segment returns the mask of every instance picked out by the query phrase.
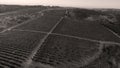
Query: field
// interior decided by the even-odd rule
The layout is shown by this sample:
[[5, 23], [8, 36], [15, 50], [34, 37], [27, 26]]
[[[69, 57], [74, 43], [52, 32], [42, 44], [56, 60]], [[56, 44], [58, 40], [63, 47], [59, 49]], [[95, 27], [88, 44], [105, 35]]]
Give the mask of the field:
[[7, 32], [3, 33], [5, 34], [0, 34], [0, 66], [3, 65], [3, 66], [7, 66], [12, 68], [16, 68], [21, 67], [24, 62], [29, 58], [29, 56], [32, 52], [37, 45], [38, 47], [38, 45], [40, 41], [46, 34], [39, 33], [29, 32], [12, 31], [11, 31]]
[[93, 42], [81, 39], [79, 39], [68, 37], [56, 35], [49, 35], [49, 36], [41, 46], [40, 50], [38, 50], [38, 51], [34, 58], [33, 59], [34, 61], [43, 63], [45, 64], [49, 64], [59, 68], [60, 67], [64, 68], [65, 65], [66, 68], [70, 68], [68, 67], [73, 66], [75, 68], [78, 66], [78, 67], [84, 65], [84, 61], [88, 61], [86, 60], [92, 57], [97, 53], [99, 52], [99, 43], [97, 42]]
[[60, 19], [64, 16], [65, 10], [51, 10], [43, 13], [45, 14], [41, 17], [34, 20], [30, 22], [20, 26], [14, 29], [30, 30], [40, 31], [49, 32], [54, 25], [58, 22], [59, 22]]
[[18, 10], [17, 10], [13, 12], [5, 13], [6, 14], [2, 13], [4, 14], [0, 14], [0, 32], [5, 30], [6, 29], [16, 25], [18, 25], [27, 21], [37, 18], [41, 16], [41, 12], [40, 14], [39, 12], [47, 8], [43, 7], [32, 7], [30, 8], [29, 6], [29, 8]]
[[77, 21], [75, 21], [69, 18], [65, 18], [58, 26], [53, 32], [54, 33], [58, 33], [68, 35], [74, 36], [78, 37], [91, 39], [95, 40], [108, 41], [116, 42], [120, 42], [120, 39], [114, 35], [114, 34], [109, 31], [103, 26], [99, 23], [97, 22], [93, 22], [85, 20]]
[[[0, 68], [120, 68], [120, 38], [119, 33], [120, 33], [119, 29], [120, 23], [119, 25], [120, 12], [116, 10], [114, 11], [109, 10], [111, 9], [102, 10], [104, 9], [90, 9], [68, 8], [53, 6], [54, 7], [46, 6], [20, 6], [14, 5], [12, 6], [8, 5], [4, 5], [0, 6]], [[12, 9], [7, 9], [10, 8]]]

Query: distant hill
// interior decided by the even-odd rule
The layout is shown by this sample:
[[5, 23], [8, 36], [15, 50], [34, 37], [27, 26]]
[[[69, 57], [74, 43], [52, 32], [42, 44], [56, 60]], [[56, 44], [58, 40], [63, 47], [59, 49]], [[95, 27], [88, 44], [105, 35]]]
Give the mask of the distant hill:
[[23, 5], [6, 5], [0, 4], [0, 13], [8, 12], [13, 11], [24, 9], [31, 8], [51, 8], [49, 7], [55, 8], [59, 6], [47, 6], [37, 5], [33, 6]]
[[120, 35], [120, 9], [75, 9], [73, 10], [75, 17], [79, 20], [86, 20], [93, 21], [97, 23], [99, 23], [110, 29]]

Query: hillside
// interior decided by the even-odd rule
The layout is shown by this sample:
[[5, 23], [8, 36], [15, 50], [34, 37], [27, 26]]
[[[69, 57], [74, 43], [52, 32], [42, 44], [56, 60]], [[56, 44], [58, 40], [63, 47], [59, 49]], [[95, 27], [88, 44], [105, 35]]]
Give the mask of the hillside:
[[120, 68], [120, 19], [119, 21], [120, 15], [120, 10], [118, 9], [94, 9], [72, 8], [68, 8], [55, 6], [49, 7], [51, 6], [29, 6], [7, 5], [1, 5], [0, 8], [0, 61], [0, 68]]

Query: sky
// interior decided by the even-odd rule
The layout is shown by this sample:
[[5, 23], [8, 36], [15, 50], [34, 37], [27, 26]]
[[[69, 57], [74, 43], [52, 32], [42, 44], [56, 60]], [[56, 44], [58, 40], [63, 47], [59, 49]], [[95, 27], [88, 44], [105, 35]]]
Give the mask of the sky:
[[26, 5], [47, 5], [62, 6], [75, 7], [79, 7], [82, 8], [80, 7], [85, 8], [83, 7], [88, 8], [119, 8], [120, 10], [120, 0], [0, 0], [0, 4], [11, 4]]

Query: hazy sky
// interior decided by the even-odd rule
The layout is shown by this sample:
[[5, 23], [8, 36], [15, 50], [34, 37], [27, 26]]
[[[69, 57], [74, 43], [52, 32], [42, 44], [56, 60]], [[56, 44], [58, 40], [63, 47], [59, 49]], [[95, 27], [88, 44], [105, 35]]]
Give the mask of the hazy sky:
[[79, 7], [83, 7], [98, 8], [120, 8], [120, 0], [0, 0], [0, 4], [14, 4], [29, 5], [51, 5], [66, 6]]

